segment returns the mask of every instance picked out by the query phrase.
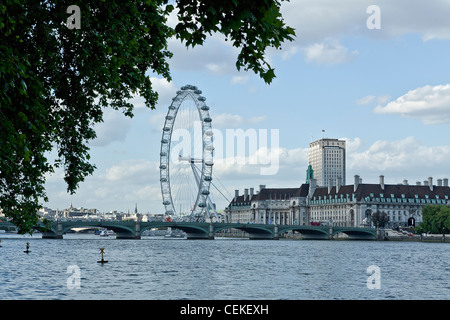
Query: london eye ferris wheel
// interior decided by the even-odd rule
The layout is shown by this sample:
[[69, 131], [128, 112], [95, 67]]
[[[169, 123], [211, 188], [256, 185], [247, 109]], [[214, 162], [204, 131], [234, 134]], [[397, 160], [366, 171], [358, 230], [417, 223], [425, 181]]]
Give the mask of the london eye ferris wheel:
[[206, 99], [198, 88], [192, 85], [185, 85], [177, 93], [168, 109], [162, 134], [160, 154], [160, 179], [162, 199], [166, 215], [193, 221], [202, 221], [207, 217], [217, 216], [214, 206], [209, 196], [212, 177], [213, 159], [213, 134], [209, 112], [209, 107], [205, 104]]

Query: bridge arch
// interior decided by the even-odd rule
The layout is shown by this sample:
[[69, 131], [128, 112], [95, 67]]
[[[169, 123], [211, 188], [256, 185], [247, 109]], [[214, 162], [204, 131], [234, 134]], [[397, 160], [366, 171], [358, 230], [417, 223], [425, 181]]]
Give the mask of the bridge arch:
[[277, 238], [274, 229], [274, 225], [256, 224], [244, 224], [238, 223], [232, 224], [229, 223], [225, 224], [216, 224], [214, 229], [214, 233], [229, 229], [238, 229], [248, 233], [249, 239], [256, 240], [263, 239], [261, 240], [268, 239], [272, 239]]
[[373, 240], [377, 238], [376, 229], [368, 228], [345, 227], [333, 227], [333, 236], [337, 235], [339, 233], [343, 233], [347, 235], [350, 240]]
[[140, 238], [140, 234], [136, 235], [136, 223], [133, 221], [68, 221], [62, 223], [62, 228], [61, 233], [64, 234], [69, 230], [73, 228], [82, 227], [99, 227], [108, 229], [114, 231], [116, 235], [116, 239], [136, 239]]
[[181, 230], [185, 232], [187, 236], [187, 239], [211, 239], [210, 228], [210, 223], [203, 223], [181, 222], [170, 222], [162, 221], [160, 222], [153, 222], [141, 223], [140, 231], [141, 233], [148, 229], [162, 227], [169, 227]]
[[303, 225], [280, 225], [279, 228], [279, 233], [281, 234], [290, 231], [295, 231], [299, 232], [302, 236], [303, 239], [308, 240], [325, 240], [329, 239], [329, 228], [327, 227], [322, 227]]
[[85, 227], [100, 227], [108, 229], [114, 231], [116, 234], [116, 239], [138, 239], [141, 237], [137, 229], [136, 231], [136, 223], [133, 221], [91, 221], [73, 220], [68, 221], [63, 221], [53, 222], [50, 228], [44, 230], [42, 226], [38, 226], [34, 228], [41, 231], [43, 238], [52, 239], [62, 239], [64, 234], [70, 230], [74, 228]]

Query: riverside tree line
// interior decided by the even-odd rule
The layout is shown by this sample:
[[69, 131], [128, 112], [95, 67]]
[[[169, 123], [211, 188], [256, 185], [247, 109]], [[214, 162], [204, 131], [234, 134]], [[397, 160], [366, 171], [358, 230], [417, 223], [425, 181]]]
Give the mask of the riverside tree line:
[[[419, 234], [424, 233], [439, 234], [443, 234], [450, 233], [450, 206], [434, 205], [425, 205], [422, 210], [423, 221], [415, 229], [415, 233]], [[384, 227], [389, 220], [388, 215], [384, 212], [376, 211], [372, 216], [372, 221], [374, 225], [380, 227]]]

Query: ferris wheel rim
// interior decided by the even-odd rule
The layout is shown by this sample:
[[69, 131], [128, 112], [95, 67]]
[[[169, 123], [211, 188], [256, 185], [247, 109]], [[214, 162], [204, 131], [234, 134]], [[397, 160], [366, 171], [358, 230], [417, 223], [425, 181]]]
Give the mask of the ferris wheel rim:
[[202, 137], [202, 155], [201, 168], [199, 176], [198, 187], [196, 199], [189, 216], [200, 216], [205, 215], [205, 210], [207, 206], [207, 197], [209, 194], [209, 190], [212, 177], [213, 154], [211, 118], [209, 114], [209, 107], [205, 104], [206, 98], [201, 95], [202, 92], [195, 86], [187, 85], [182, 87], [177, 93], [169, 107], [165, 120], [161, 142], [160, 159], [160, 174], [161, 192], [166, 215], [176, 215], [181, 216], [182, 212], [177, 212], [172, 193], [170, 166], [170, 162], [171, 142], [174, 124], [181, 106], [185, 99], [189, 98], [193, 100], [198, 112], [202, 127], [201, 135]]

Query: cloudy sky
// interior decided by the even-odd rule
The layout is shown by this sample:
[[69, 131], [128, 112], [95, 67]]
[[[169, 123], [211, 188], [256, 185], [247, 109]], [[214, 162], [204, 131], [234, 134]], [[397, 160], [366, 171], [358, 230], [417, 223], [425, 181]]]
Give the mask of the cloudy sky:
[[[232, 198], [235, 189], [256, 188], [262, 183], [269, 187], [297, 187], [305, 182], [309, 142], [324, 137], [347, 139], [347, 184], [351, 184], [356, 173], [367, 183], [377, 183], [379, 175], [384, 174], [386, 183], [396, 184], [406, 179], [411, 182], [450, 177], [450, 13], [450, 2], [446, 0], [419, 1], [415, 0], [366, 1], [362, 0], [292, 0], [281, 7], [286, 23], [296, 29], [296, 41], [285, 44], [282, 50], [267, 50], [267, 59], [275, 69], [276, 79], [268, 86], [254, 73], [236, 72], [235, 65], [237, 50], [219, 36], [209, 37], [204, 46], [189, 50], [175, 40], [169, 43], [174, 56], [171, 60], [172, 83], [157, 77], [151, 78], [161, 98], [156, 110], [147, 110], [139, 97], [135, 97], [135, 117], [130, 120], [117, 111], [105, 111], [105, 122], [97, 127], [98, 138], [91, 143], [92, 160], [99, 169], [80, 186], [76, 195], [68, 196], [60, 171], [47, 178], [47, 190], [50, 201], [44, 205], [54, 209], [66, 208], [71, 202], [75, 207], [96, 208], [103, 212], [113, 210], [132, 211], [137, 203], [140, 212], [164, 213], [159, 184], [159, 152], [164, 118], [172, 99], [183, 85], [192, 84], [202, 90], [210, 110], [214, 131], [224, 138], [219, 143], [226, 144], [226, 133], [242, 129], [257, 136], [258, 144], [246, 149], [246, 154], [234, 154], [235, 162], [223, 160], [232, 156], [223, 151], [213, 170], [216, 185], [226, 197], [212, 190], [212, 198], [222, 210]], [[371, 5], [376, 5], [380, 9], [379, 18]]]

